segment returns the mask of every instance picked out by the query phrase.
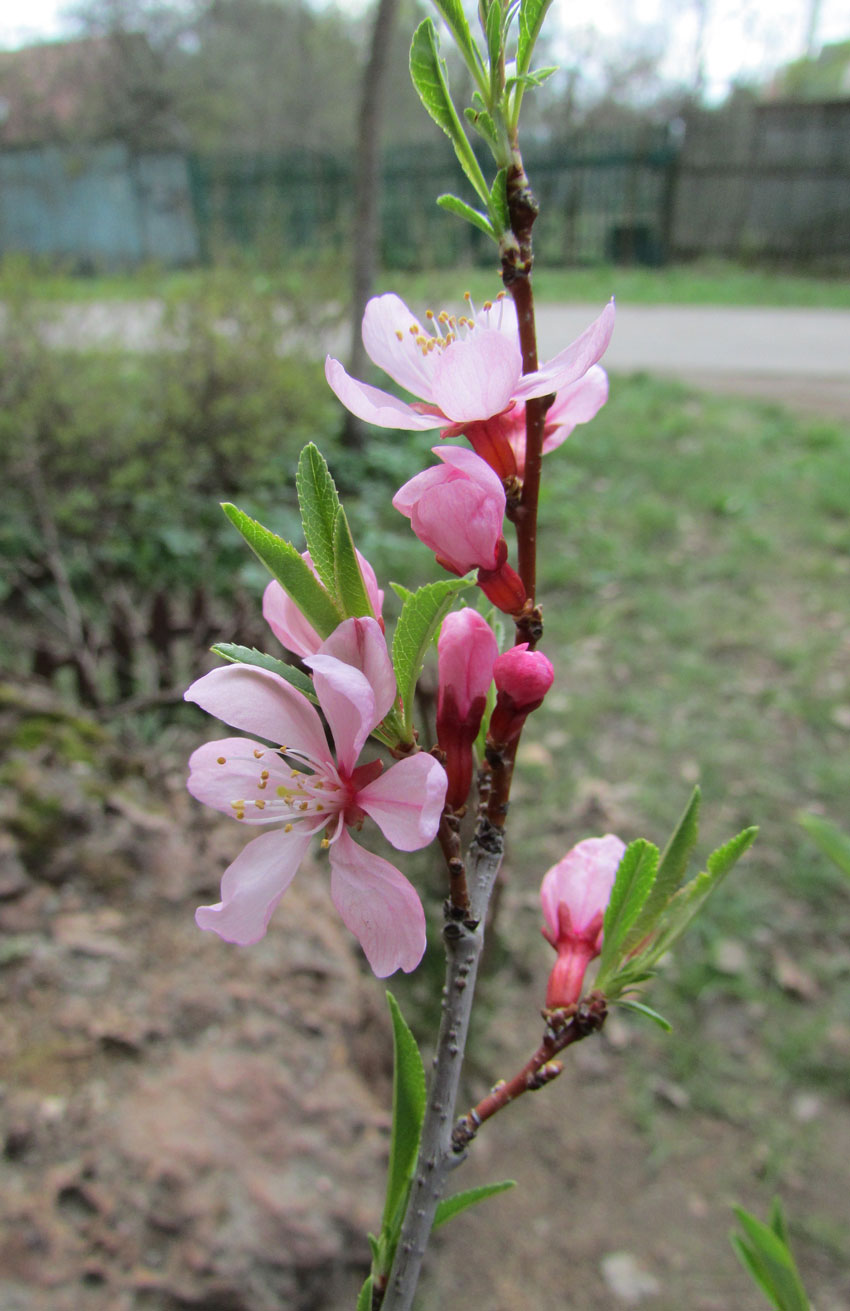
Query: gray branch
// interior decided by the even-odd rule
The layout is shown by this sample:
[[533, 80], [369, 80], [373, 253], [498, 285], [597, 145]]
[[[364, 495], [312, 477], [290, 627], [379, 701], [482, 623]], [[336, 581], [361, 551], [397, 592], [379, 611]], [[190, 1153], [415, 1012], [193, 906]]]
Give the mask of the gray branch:
[[484, 941], [484, 920], [502, 860], [504, 833], [483, 821], [468, 854], [467, 866], [472, 922], [477, 921], [475, 929], [450, 920], [443, 929], [447, 963], [440, 1027], [424, 1120], [422, 1140], [403, 1227], [381, 1307], [382, 1311], [410, 1311], [438, 1204], [442, 1196], [449, 1173], [462, 1159], [452, 1149], [451, 1135], [478, 968]]

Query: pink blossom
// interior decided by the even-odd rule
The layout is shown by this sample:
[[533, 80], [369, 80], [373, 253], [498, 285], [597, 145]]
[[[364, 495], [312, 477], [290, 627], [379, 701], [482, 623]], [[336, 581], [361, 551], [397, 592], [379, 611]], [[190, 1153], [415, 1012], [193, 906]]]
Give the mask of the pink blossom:
[[[322, 644], [322, 639], [277, 580], [271, 580], [265, 588], [262, 605], [263, 615], [277, 638], [286, 649], [301, 657], [316, 653]], [[375, 616], [380, 622], [384, 593], [378, 586], [374, 569], [358, 550], [357, 557], [363, 577], [365, 588]], [[302, 556], [317, 578], [318, 575], [309, 552], [305, 551]]]
[[328, 356], [325, 368], [327, 381], [346, 408], [365, 421], [384, 427], [418, 430], [452, 427], [459, 432], [469, 422], [485, 420], [527, 400], [554, 393], [578, 381], [600, 359], [609, 342], [614, 322], [613, 301], [579, 338], [536, 371], [523, 375], [515, 308], [506, 300], [474, 318], [455, 319], [449, 315], [428, 316], [432, 331], [425, 331], [416, 317], [397, 295], [387, 294], [369, 300], [364, 314], [362, 328], [363, 343], [371, 360], [401, 386], [421, 399], [411, 405], [384, 391], [351, 378], [339, 362]]
[[438, 447], [433, 449], [443, 465], [427, 469], [407, 482], [393, 498], [393, 506], [410, 519], [413, 530], [422, 542], [434, 552], [439, 563], [451, 572], [462, 575], [477, 567], [481, 572], [478, 582], [495, 604], [511, 613], [519, 610], [526, 597], [521, 580], [506, 562], [507, 546], [502, 531], [506, 502], [505, 492], [500, 480], [491, 468], [473, 452], [459, 447]]
[[[462, 431], [474, 449], [503, 480], [513, 476], [525, 477], [526, 412], [524, 403], [518, 403], [510, 410], [486, 420], [464, 425]], [[546, 413], [542, 450], [545, 455], [560, 446], [577, 426], [593, 418], [608, 398], [608, 377], [601, 365], [593, 365], [582, 378], [558, 391], [555, 400]]]
[[545, 874], [541, 889], [541, 902], [546, 925], [542, 933], [559, 954], [549, 980], [546, 1003], [549, 1008], [571, 1006], [580, 999], [586, 966], [601, 952], [604, 914], [607, 907], [617, 870], [625, 850], [625, 844], [614, 835], [583, 840], [569, 851], [566, 856]]
[[553, 665], [541, 651], [528, 651], [528, 643], [520, 643], [499, 656], [495, 663], [493, 673], [497, 690], [497, 697], [489, 727], [488, 738], [494, 745], [505, 746], [517, 738], [529, 713], [540, 706], [554, 679]]
[[465, 804], [471, 786], [473, 765], [473, 744], [479, 732], [498, 649], [496, 638], [487, 622], [473, 609], [466, 608], [449, 614], [443, 622], [438, 643], [438, 694], [436, 724], [438, 744], [446, 757], [445, 766], [449, 781], [446, 805], [456, 810]]
[[313, 836], [322, 833], [331, 864], [331, 897], [348, 928], [357, 936], [375, 974], [382, 978], [399, 968], [409, 973], [418, 964], [425, 947], [425, 917], [419, 897], [407, 879], [390, 863], [362, 849], [348, 833], [370, 816], [395, 848], [411, 852], [427, 845], [436, 835], [446, 791], [446, 773], [434, 758], [422, 752], [393, 764], [384, 774], [380, 760], [356, 763], [368, 737], [393, 704], [396, 692], [393, 670], [378, 622], [371, 618], [347, 619], [305, 662], [312, 668], [315, 691], [337, 749], [333, 758], [318, 711], [304, 695], [273, 672], [238, 663], [213, 670], [193, 684], [184, 696], [218, 718], [263, 740], [233, 737], [207, 743], [191, 755], [188, 789], [199, 800], [250, 826], [284, 821], [284, 826], [252, 840], [223, 874], [220, 903], [199, 908], [195, 921], [228, 941], [246, 945], [262, 939], [273, 912], [300, 865]]

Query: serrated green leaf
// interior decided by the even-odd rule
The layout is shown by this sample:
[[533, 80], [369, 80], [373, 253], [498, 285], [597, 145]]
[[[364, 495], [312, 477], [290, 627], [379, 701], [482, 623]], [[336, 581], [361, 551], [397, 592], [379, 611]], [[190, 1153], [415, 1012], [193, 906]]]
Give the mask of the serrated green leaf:
[[788, 1245], [771, 1226], [763, 1223], [740, 1207], [733, 1207], [735, 1215], [744, 1231], [748, 1242], [733, 1234], [733, 1245], [750, 1273], [779, 1311], [809, 1311], [809, 1302]]
[[435, 6], [451, 31], [459, 50], [473, 75], [477, 77], [481, 70], [482, 64], [480, 54], [471, 34], [467, 19], [460, 0], [434, 0]]
[[509, 92], [518, 86], [528, 89], [539, 87], [558, 70], [557, 66], [548, 66], [506, 79], [505, 88]]
[[461, 166], [479, 197], [486, 203], [488, 196], [487, 185], [463, 128], [450, 95], [445, 61], [440, 58], [437, 36], [431, 18], [426, 18], [415, 31], [410, 50], [410, 72], [413, 83], [427, 112], [450, 138]]
[[268, 670], [279, 675], [312, 701], [318, 703], [312, 681], [303, 671], [275, 657], [251, 648], [229, 643], [218, 643], [211, 648], [212, 652], [231, 662], [251, 665]]
[[390, 586], [395, 593], [403, 602], [408, 598], [414, 595], [413, 591], [398, 583], [394, 582], [390, 582]]
[[224, 503], [222, 509], [261, 561], [282, 586], [322, 638], [329, 636], [345, 617], [293, 545], [270, 531], [230, 503]]
[[797, 817], [799, 822], [825, 855], [840, 869], [846, 874], [850, 876], [850, 837], [830, 821], [816, 814], [801, 812]]
[[451, 1197], [442, 1200], [438, 1203], [433, 1224], [434, 1231], [458, 1214], [481, 1201], [510, 1189], [516, 1186], [516, 1181], [506, 1180], [497, 1183], [470, 1188]]
[[622, 945], [629, 930], [639, 914], [648, 896], [656, 875], [659, 849], [644, 839], [638, 839], [629, 845], [620, 862], [603, 922], [603, 946], [599, 965], [598, 986], [605, 991], [604, 977], [611, 972], [622, 952]]
[[467, 221], [495, 240], [496, 234], [492, 226], [486, 216], [469, 205], [461, 199], [450, 194], [442, 194], [437, 199], [437, 204], [443, 209]]
[[464, 118], [494, 150], [498, 145], [498, 134], [492, 116], [484, 109], [474, 109], [468, 106], [464, 111]]
[[697, 840], [700, 803], [700, 789], [696, 787], [677, 825], [660, 858], [657, 873], [649, 895], [639, 915], [623, 943], [623, 953], [627, 953], [641, 942], [655, 927], [686, 873], [689, 860]]
[[339, 506], [336, 513], [333, 538], [335, 598], [345, 617], [375, 616], [368, 595], [348, 522], [343, 508]]
[[519, 75], [528, 71], [534, 48], [547, 12], [553, 0], [522, 0], [520, 7], [516, 64]]
[[371, 1273], [367, 1278], [359, 1293], [356, 1305], [356, 1311], [371, 1311], [373, 1300], [373, 1294], [374, 1280]]
[[392, 657], [399, 696], [402, 700], [405, 732], [408, 740], [412, 740], [414, 693], [428, 647], [434, 634], [458, 592], [472, 583], [466, 579], [447, 579], [425, 585], [405, 599], [393, 638]]
[[491, 5], [486, 17], [485, 34], [491, 79], [490, 84], [494, 103], [502, 90], [499, 81], [502, 62], [503, 39], [502, 16], [502, 8], [500, 3]]
[[672, 1025], [658, 1012], [643, 1003], [631, 998], [620, 998], [616, 1003], [621, 1007], [639, 1014], [651, 1020], [668, 1033], [672, 1032]]
[[488, 209], [491, 216], [494, 227], [498, 233], [506, 232], [510, 227], [510, 217], [508, 203], [506, 182], [507, 176], [507, 170], [503, 168], [498, 171], [490, 192], [490, 201]]
[[396, 1220], [405, 1200], [418, 1155], [426, 1098], [424, 1066], [415, 1040], [392, 994], [387, 991], [393, 1029], [394, 1065], [393, 1090], [393, 1112], [387, 1188], [382, 1224], [382, 1233], [392, 1233]]
[[336, 487], [325, 460], [314, 443], [310, 443], [301, 450], [296, 475], [296, 488], [307, 547], [320, 580], [332, 595], [335, 587], [334, 562], [334, 528], [340, 504]]
[[719, 881], [727, 875], [741, 857], [752, 844], [758, 832], [757, 827], [751, 827], [744, 830], [725, 844], [718, 848], [708, 857], [706, 869], [708, 873], [714, 880]]

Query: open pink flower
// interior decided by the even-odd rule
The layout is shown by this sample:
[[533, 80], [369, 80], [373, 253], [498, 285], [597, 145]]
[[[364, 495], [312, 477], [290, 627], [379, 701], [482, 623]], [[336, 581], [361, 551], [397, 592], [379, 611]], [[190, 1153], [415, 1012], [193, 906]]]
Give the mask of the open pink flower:
[[[265, 588], [262, 605], [263, 615], [275, 635], [285, 648], [302, 658], [318, 651], [322, 644], [322, 639], [281, 585], [274, 578]], [[379, 589], [374, 569], [360, 552], [356, 551], [367, 594], [375, 615], [380, 622], [384, 594], [383, 590]], [[309, 552], [304, 551], [302, 557], [314, 573], [318, 577]]]
[[436, 719], [437, 741], [446, 756], [445, 766], [449, 781], [446, 804], [456, 810], [465, 804], [471, 786], [473, 767], [473, 745], [480, 729], [498, 650], [497, 640], [488, 623], [477, 611], [468, 607], [448, 614], [443, 622], [438, 643], [438, 694]]
[[587, 965], [601, 952], [603, 919], [618, 868], [626, 845], [614, 835], [583, 840], [569, 851], [566, 856], [546, 873], [540, 890], [545, 924], [543, 935], [559, 953], [550, 976], [545, 1004], [550, 1008], [569, 1006], [579, 1001]]
[[451, 572], [462, 575], [475, 568], [479, 569], [478, 583], [495, 605], [509, 613], [519, 611], [525, 599], [525, 590], [517, 574], [506, 562], [507, 545], [502, 534], [506, 497], [501, 481], [488, 464], [473, 452], [462, 447], [432, 448], [443, 464], [428, 469], [410, 479], [393, 498], [392, 505], [410, 520], [412, 528], [421, 541], [434, 552], [439, 563]]
[[331, 863], [331, 897], [348, 928], [357, 936], [375, 974], [383, 978], [399, 968], [409, 973], [419, 962], [425, 947], [425, 917], [419, 897], [407, 879], [391, 863], [362, 849], [350, 836], [349, 828], [359, 829], [368, 814], [396, 849], [410, 851], [426, 846], [436, 835], [446, 791], [445, 770], [428, 754], [420, 753], [397, 762], [384, 773], [380, 760], [356, 764], [368, 736], [392, 706], [396, 692], [392, 667], [378, 622], [370, 618], [347, 619], [305, 662], [312, 668], [314, 687], [337, 748], [335, 760], [318, 713], [309, 700], [276, 673], [237, 663], [213, 670], [192, 685], [184, 696], [216, 717], [263, 740], [233, 737], [208, 743], [192, 753], [188, 789], [199, 800], [249, 825], [285, 822], [283, 827], [253, 839], [223, 874], [220, 903], [199, 908], [195, 921], [228, 941], [246, 945], [262, 939], [273, 912], [300, 865], [313, 836], [322, 833]]
[[511, 303], [471, 319], [455, 320], [447, 315], [429, 316], [434, 332], [424, 330], [417, 318], [397, 295], [387, 294], [369, 300], [363, 317], [362, 338], [369, 358], [398, 384], [421, 399], [411, 405], [382, 390], [351, 378], [340, 363], [329, 355], [325, 367], [326, 379], [342, 403], [358, 417], [377, 426], [416, 430], [452, 427], [459, 432], [468, 423], [501, 414], [517, 403], [556, 392], [578, 381], [603, 355], [614, 327], [613, 301], [578, 339], [533, 373], [523, 375], [515, 312]]

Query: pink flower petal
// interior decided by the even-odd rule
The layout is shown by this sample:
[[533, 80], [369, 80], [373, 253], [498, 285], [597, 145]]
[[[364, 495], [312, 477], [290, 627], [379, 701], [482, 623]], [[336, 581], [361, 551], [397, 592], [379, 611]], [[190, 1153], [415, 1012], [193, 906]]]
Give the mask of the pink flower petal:
[[426, 946], [425, 916], [419, 897], [409, 881], [389, 862], [361, 848], [345, 830], [330, 848], [332, 900], [347, 927], [359, 940], [372, 970], [378, 978], [386, 977], [399, 968], [408, 973], [419, 964]]
[[371, 685], [375, 699], [375, 712], [378, 723], [387, 714], [396, 697], [396, 681], [385, 638], [377, 621], [369, 617], [349, 618], [338, 626], [322, 645], [318, 654], [329, 655], [360, 670]]
[[476, 328], [465, 340], [456, 342], [441, 353], [433, 381], [433, 401], [452, 422], [482, 420], [499, 413], [508, 406], [522, 371], [522, 360], [518, 342], [499, 332]]
[[313, 671], [315, 689], [322, 709], [328, 721], [334, 741], [340, 773], [346, 777], [350, 776], [369, 734], [382, 717], [376, 713], [374, 691], [366, 675], [356, 668], [329, 655], [318, 653], [305, 658], [305, 662]]
[[426, 846], [436, 835], [446, 795], [447, 777], [441, 765], [429, 754], [422, 752], [398, 762], [357, 794], [357, 803], [378, 825], [389, 842], [399, 850], [412, 851]]
[[426, 430], [444, 426], [444, 420], [437, 416], [419, 413], [406, 402], [382, 390], [351, 378], [340, 362], [328, 356], [325, 365], [326, 380], [344, 406], [363, 421], [377, 426], [407, 430]]
[[[197, 800], [232, 817], [245, 816], [241, 822], [255, 824], [280, 822], [282, 809], [274, 804], [278, 800], [276, 787], [290, 785], [291, 766], [285, 763], [277, 753], [264, 744], [245, 738], [232, 737], [203, 744], [193, 753], [189, 761], [190, 773], [187, 783], [188, 790]], [[240, 808], [233, 803], [243, 802]]]
[[556, 392], [583, 376], [592, 365], [596, 364], [607, 348], [614, 328], [615, 309], [613, 299], [593, 323], [575, 341], [536, 372], [524, 376], [513, 391], [515, 399], [526, 400]]
[[594, 364], [581, 379], [558, 392], [556, 399], [547, 413], [543, 446], [543, 452], [548, 453], [561, 445], [577, 425], [590, 421], [607, 401], [609, 392], [608, 378], [604, 368]]
[[496, 502], [473, 483], [457, 478], [421, 496], [411, 514], [411, 526], [421, 541], [462, 575], [474, 568], [495, 569], [498, 564], [498, 550], [502, 532], [504, 501]]
[[233, 664], [213, 670], [192, 684], [183, 696], [185, 700], [197, 703], [205, 711], [236, 728], [288, 748], [316, 761], [333, 763], [319, 715], [304, 695], [275, 673], [254, 666]]
[[568, 907], [574, 933], [579, 936], [597, 914], [606, 909], [619, 864], [626, 846], [618, 837], [609, 834], [601, 838], [586, 839], [570, 850], [565, 857], [545, 874], [541, 889], [541, 899], [544, 917], [555, 939], [559, 932], [558, 904], [563, 903]]
[[271, 916], [298, 869], [310, 842], [310, 834], [299, 833], [297, 827], [288, 833], [281, 830], [266, 833], [251, 841], [224, 873], [221, 885], [221, 901], [214, 905], [199, 907], [194, 918], [201, 929], [215, 932], [226, 941], [244, 945], [254, 944], [264, 936]]
[[315, 652], [322, 643], [321, 637], [306, 619], [300, 610], [277, 581], [273, 579], [266, 587], [263, 595], [262, 610], [265, 619], [274, 634], [286, 649], [301, 657]]
[[421, 326], [421, 322], [398, 296], [391, 293], [372, 298], [367, 304], [362, 321], [362, 336], [365, 349], [371, 360], [398, 384], [425, 401], [432, 401], [432, 382], [438, 362], [434, 350], [424, 351], [417, 345], [416, 337], [433, 335], [429, 333], [411, 333], [412, 326]]
[[473, 451], [465, 447], [457, 446], [432, 447], [432, 452], [446, 465], [461, 472], [495, 499], [499, 500], [504, 504], [505, 494], [501, 479], [485, 461]]

